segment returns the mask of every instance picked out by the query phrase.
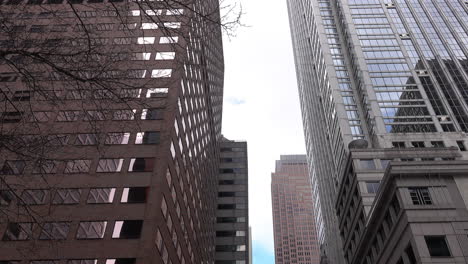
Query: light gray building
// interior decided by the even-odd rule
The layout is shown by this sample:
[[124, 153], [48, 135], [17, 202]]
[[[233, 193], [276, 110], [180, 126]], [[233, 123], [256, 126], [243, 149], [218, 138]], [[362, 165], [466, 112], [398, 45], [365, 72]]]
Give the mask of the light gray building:
[[[321, 244], [323, 263], [345, 263], [345, 254], [350, 262], [355, 261], [355, 254], [361, 250], [359, 240], [368, 239], [353, 227], [356, 223], [345, 223], [350, 227], [342, 228], [346, 220], [361, 218], [337, 213], [339, 198], [344, 195], [344, 186], [349, 176], [359, 183], [354, 209], [362, 208], [364, 229], [370, 228], [369, 223], [385, 212], [378, 210], [382, 204], [374, 202], [374, 194], [367, 194], [367, 182], [355, 170], [349, 171], [349, 164], [361, 162], [354, 152], [368, 151], [367, 162], [376, 166], [371, 178], [375, 183], [368, 188], [376, 192], [382, 180], [397, 185], [404, 181], [391, 178], [394, 169], [404, 165], [413, 170], [439, 166], [447, 168], [467, 159], [468, 105], [468, 49], [467, 45], [468, 35], [467, 2], [460, 0], [288, 0], [288, 4], [309, 166], [315, 201], [320, 203], [315, 210], [318, 236]], [[431, 260], [427, 253], [431, 242], [423, 243], [414, 236], [410, 239], [417, 263]], [[404, 189], [394, 188], [392, 194], [398, 193], [398, 202], [406, 215], [414, 211], [405, 208]], [[407, 181], [411, 188], [427, 184], [426, 176]], [[396, 263], [397, 259], [382, 261], [382, 253], [369, 263]], [[377, 164], [381, 161], [387, 163], [391, 160], [387, 173]], [[353, 200], [347, 200], [347, 205], [341, 208], [348, 211]], [[467, 256], [454, 249], [450, 255]], [[426, 157], [417, 156], [427, 152], [430, 147], [431, 154]], [[449, 247], [457, 247], [446, 237]], [[425, 221], [438, 221], [428, 215]], [[452, 178], [456, 170], [447, 169]], [[387, 241], [383, 245], [387, 250], [391, 245]], [[456, 206], [462, 206], [451, 196]], [[410, 263], [405, 256], [402, 263]], [[398, 253], [397, 248], [392, 248], [394, 254]], [[430, 195], [437, 195], [429, 188]], [[412, 165], [422, 161], [420, 166]], [[417, 205], [424, 208], [430, 205]]]
[[248, 169], [247, 142], [243, 141], [233, 141], [223, 138], [220, 144], [220, 163], [218, 187], [218, 195], [216, 217], [217, 217], [216, 230], [216, 254], [215, 256], [216, 264], [248, 264], [251, 258], [250, 254], [251, 248], [248, 211]]

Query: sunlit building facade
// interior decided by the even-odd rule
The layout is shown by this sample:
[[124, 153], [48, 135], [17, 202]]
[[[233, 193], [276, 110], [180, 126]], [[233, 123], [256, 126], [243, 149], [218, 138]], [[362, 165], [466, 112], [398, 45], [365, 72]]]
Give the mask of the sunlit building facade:
[[290, 263], [303, 264], [318, 264], [320, 260], [319, 255], [319, 249], [314, 222], [312, 193], [308, 173], [306, 155], [281, 155], [280, 160], [276, 160], [276, 166], [275, 171], [272, 175], [271, 191], [272, 199], [274, 240], [275, 254], [275, 263], [282, 264]]
[[[376, 206], [373, 199], [384, 175], [391, 175], [391, 168], [386, 172], [388, 161], [410, 162], [447, 159], [466, 160], [468, 104], [467, 89], [468, 78], [467, 41], [468, 25], [466, 0], [308, 0], [304, 1], [288, 0], [288, 5], [307, 150], [314, 199], [317, 203], [315, 215], [324, 260], [328, 259], [329, 263], [350, 263], [363, 238], [354, 233], [360, 216], [340, 211], [351, 208], [363, 210], [363, 221], [381, 212], [371, 209]], [[393, 152], [379, 157], [362, 156], [379, 164], [383, 160], [384, 167], [372, 166], [377, 172], [370, 178], [363, 178], [353, 171], [358, 183], [356, 203], [349, 202], [339, 210], [338, 197], [342, 197], [349, 169], [349, 161], [357, 159], [353, 149], [363, 149], [380, 151], [402, 149], [441, 148], [427, 157]], [[413, 236], [411, 244], [415, 251], [415, 259], [422, 261], [429, 247]], [[455, 148], [459, 153], [451, 157], [444, 156], [446, 146]], [[370, 263], [393, 263], [384, 261], [378, 262], [383, 253], [377, 252]], [[397, 188], [399, 203], [405, 202], [402, 195], [406, 192]], [[388, 246], [384, 240], [381, 245]]]
[[[79, 264], [214, 263], [216, 211], [224, 68], [218, 0], [170, 2], [164, 1], [105, 1], [17, 0], [0, 2], [0, 19], [3, 25], [0, 31], [1, 120], [0, 177], [0, 263], [43, 264]], [[202, 18], [208, 12], [211, 24]]]

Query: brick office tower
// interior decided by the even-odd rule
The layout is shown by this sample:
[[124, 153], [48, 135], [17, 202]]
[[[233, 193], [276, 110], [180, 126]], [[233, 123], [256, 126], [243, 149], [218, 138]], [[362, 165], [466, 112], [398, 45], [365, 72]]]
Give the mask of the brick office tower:
[[288, 0], [291, 27], [304, 128], [314, 201], [318, 201], [316, 223], [324, 260], [334, 264], [353, 263], [465, 263], [468, 255], [466, 186], [467, 176], [463, 171], [468, 155], [468, 97], [467, 0]]
[[1, 97], [0, 182], [0, 263], [65, 264], [214, 263], [215, 247], [215, 218], [221, 123], [224, 66], [218, 2], [214, 0], [164, 1], [128, 1], [76, 0], [15, 0], [0, 2], [0, 19], [2, 23], [0, 38]]
[[249, 253], [250, 247], [250, 242], [249, 238], [250, 234], [249, 228], [248, 205], [248, 169], [247, 142], [237, 141], [231, 141], [224, 138], [220, 145], [220, 161], [218, 195], [218, 202], [216, 216], [217, 221], [216, 226], [216, 264], [248, 264], [250, 259]]
[[272, 173], [272, 192], [274, 236], [275, 254], [275, 260], [277, 264], [297, 263], [298, 264], [319, 264], [319, 251], [315, 228], [312, 192], [308, 173], [306, 155], [281, 155], [280, 160], [276, 160], [276, 168], [274, 173]]

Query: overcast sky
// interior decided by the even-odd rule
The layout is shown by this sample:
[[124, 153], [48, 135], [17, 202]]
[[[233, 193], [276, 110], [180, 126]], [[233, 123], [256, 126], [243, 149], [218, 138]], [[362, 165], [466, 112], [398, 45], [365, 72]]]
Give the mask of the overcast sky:
[[225, 74], [223, 124], [223, 134], [230, 140], [244, 140], [248, 141], [249, 169], [249, 213], [253, 234], [254, 264], [274, 263], [274, 256], [270, 184], [275, 162], [281, 154], [305, 154], [305, 150], [293, 55], [287, 11], [286, 0], [240, 0], [245, 14], [241, 22], [249, 26], [237, 30], [237, 37], [224, 41]]

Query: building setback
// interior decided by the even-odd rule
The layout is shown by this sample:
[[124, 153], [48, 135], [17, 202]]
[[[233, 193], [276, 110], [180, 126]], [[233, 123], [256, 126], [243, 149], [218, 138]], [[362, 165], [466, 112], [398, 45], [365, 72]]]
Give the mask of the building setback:
[[233, 141], [223, 138], [220, 144], [220, 161], [218, 195], [216, 217], [217, 221], [216, 226], [216, 249], [215, 264], [249, 264], [251, 247], [248, 211], [248, 167], [247, 142], [239, 141]]
[[287, 263], [308, 264], [318, 264], [320, 259], [319, 256], [319, 245], [317, 240], [313, 210], [314, 202], [312, 198], [312, 192], [308, 172], [306, 155], [281, 155], [280, 160], [276, 160], [276, 167], [275, 171], [272, 175], [271, 192], [272, 198], [274, 239], [275, 253], [275, 262], [278, 264]]
[[[348, 263], [422, 263], [443, 259], [447, 262], [467, 260], [465, 205], [459, 198], [467, 199], [461, 183], [467, 175], [457, 173], [467, 156], [468, 136], [468, 100], [467, 93], [468, 75], [467, 44], [468, 26], [466, 1], [456, 0], [305, 0], [288, 0], [288, 6], [306, 143], [314, 200], [320, 202], [315, 211], [318, 235], [322, 250], [322, 261], [335, 264]], [[387, 215], [394, 225], [385, 224], [380, 235], [370, 230], [388, 213], [388, 197], [395, 197], [394, 206], [399, 211]], [[448, 204], [458, 208], [443, 220], [434, 216], [435, 210], [442, 210]], [[433, 245], [447, 246], [451, 253], [438, 255], [430, 251]], [[412, 202], [409, 195], [416, 197], [432, 197], [431, 204]], [[448, 190], [450, 198], [438, 200], [434, 197]], [[431, 174], [429, 168], [435, 172], [446, 168], [444, 172]], [[404, 233], [392, 227], [407, 228]], [[436, 182], [443, 190], [431, 187]], [[401, 177], [395, 177], [395, 171], [401, 172]]]
[[[221, 35], [218, 0], [194, 0], [172, 3], [165, 1], [107, 1], [17, 0], [0, 2], [0, 18], [5, 26], [0, 31], [0, 79], [2, 83], [0, 169], [0, 262], [10, 264], [76, 264], [213, 263], [215, 256], [215, 222], [224, 71]], [[210, 23], [203, 19], [205, 12], [209, 13]]]

